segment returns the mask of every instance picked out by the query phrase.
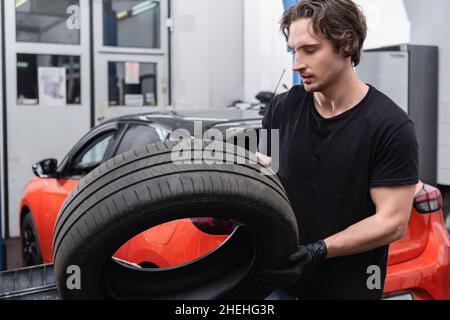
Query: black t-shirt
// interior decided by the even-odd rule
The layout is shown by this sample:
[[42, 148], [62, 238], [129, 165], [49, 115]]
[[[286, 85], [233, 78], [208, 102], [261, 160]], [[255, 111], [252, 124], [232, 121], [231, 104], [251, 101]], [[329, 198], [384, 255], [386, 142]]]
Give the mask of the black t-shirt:
[[[376, 210], [370, 195], [370, 188], [384, 186], [412, 185], [418, 183], [418, 146], [413, 123], [405, 112], [386, 96], [371, 86], [366, 96], [358, 105], [333, 118], [323, 118], [315, 107], [312, 93], [306, 92], [303, 86], [295, 86], [290, 91], [277, 96], [273, 100], [263, 120], [263, 129], [280, 129], [279, 159], [280, 163], [278, 176], [284, 185], [297, 218], [300, 236], [300, 244], [307, 244], [329, 237], [346, 229], [350, 226], [375, 214]], [[304, 298], [341, 299], [379, 299], [382, 295], [386, 273], [388, 245], [362, 254], [330, 259], [313, 266], [305, 271], [300, 281], [295, 287], [299, 296]], [[380, 266], [382, 288], [378, 290], [368, 290], [367, 281], [374, 271], [367, 271], [370, 266]], [[267, 154], [271, 155], [269, 142]]]

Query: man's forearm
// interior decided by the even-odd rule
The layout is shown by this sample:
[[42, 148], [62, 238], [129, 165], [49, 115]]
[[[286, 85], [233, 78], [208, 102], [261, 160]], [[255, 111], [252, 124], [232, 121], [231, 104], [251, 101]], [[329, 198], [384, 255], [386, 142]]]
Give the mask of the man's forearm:
[[324, 240], [328, 250], [327, 258], [346, 256], [358, 254], [375, 249], [379, 247], [387, 245], [397, 240], [402, 237], [406, 226], [404, 223], [395, 219], [386, 219], [379, 215], [374, 215], [356, 224], [351, 226], [347, 229]]

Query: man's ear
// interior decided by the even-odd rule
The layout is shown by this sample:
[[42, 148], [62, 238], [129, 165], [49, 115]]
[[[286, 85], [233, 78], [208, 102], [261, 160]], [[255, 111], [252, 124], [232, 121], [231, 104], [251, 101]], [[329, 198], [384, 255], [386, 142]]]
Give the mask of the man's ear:
[[344, 43], [343, 43], [340, 49], [340, 53], [346, 58], [351, 57], [353, 53], [351, 44], [348, 42]]

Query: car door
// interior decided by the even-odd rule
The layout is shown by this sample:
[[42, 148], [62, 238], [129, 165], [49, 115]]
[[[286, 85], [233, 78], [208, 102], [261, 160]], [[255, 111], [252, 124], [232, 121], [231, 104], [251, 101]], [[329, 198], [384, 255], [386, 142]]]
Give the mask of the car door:
[[69, 154], [66, 159], [58, 179], [47, 179], [44, 184], [40, 208], [40, 216], [42, 228], [40, 238], [43, 258], [45, 262], [50, 262], [53, 260], [52, 255], [52, 241], [54, 224], [62, 204], [67, 196], [77, 184], [80, 179], [107, 159], [111, 153], [111, 149], [115, 140], [119, 134], [119, 126], [112, 125], [100, 130], [94, 130], [80, 141]]

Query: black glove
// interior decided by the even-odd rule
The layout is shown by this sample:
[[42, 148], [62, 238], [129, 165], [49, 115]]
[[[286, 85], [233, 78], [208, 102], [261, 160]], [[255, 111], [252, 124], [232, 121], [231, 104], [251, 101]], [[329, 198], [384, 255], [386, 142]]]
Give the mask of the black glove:
[[320, 241], [304, 246], [299, 246], [296, 252], [290, 255], [288, 259], [288, 267], [280, 270], [265, 270], [260, 273], [259, 276], [261, 283], [271, 288], [283, 289], [290, 288], [298, 282], [306, 266], [310, 264], [314, 264], [325, 259], [327, 256], [327, 247], [324, 241], [320, 239]]

